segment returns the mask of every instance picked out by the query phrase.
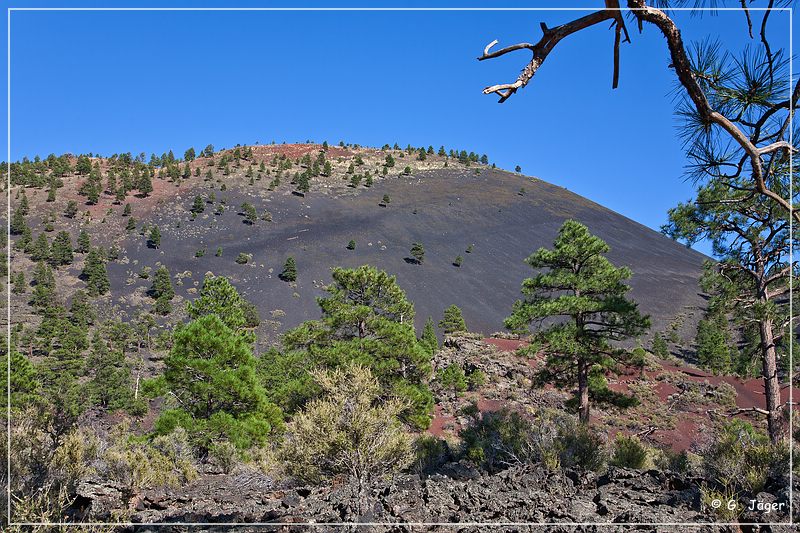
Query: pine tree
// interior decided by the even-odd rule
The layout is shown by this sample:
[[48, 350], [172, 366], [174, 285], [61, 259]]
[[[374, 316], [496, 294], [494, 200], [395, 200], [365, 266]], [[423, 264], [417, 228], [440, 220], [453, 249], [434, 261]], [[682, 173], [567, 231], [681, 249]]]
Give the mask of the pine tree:
[[426, 348], [432, 357], [438, 351], [439, 347], [438, 339], [435, 332], [433, 318], [429, 316], [425, 323], [422, 335], [420, 341]]
[[460, 308], [454, 304], [453, 304], [444, 310], [443, 318], [438, 324], [445, 334], [450, 334], [458, 332], [463, 332], [467, 330], [467, 328]]
[[23, 216], [27, 216], [29, 213], [29, 201], [26, 194], [23, 189], [18, 211], [19, 210]]
[[215, 313], [198, 318], [175, 332], [173, 346], [165, 361], [165, 378], [167, 387], [177, 401], [178, 408], [163, 411], [155, 426], [156, 434], [169, 434], [177, 427], [183, 427], [196, 447], [205, 455], [215, 441], [224, 437], [239, 449], [247, 449], [255, 445], [264, 445], [272, 432], [282, 429], [283, 423], [281, 410], [267, 400], [266, 391], [256, 375], [256, 360], [246, 340], [225, 325]]
[[90, 204], [95, 205], [99, 202], [100, 192], [99, 187], [94, 184], [87, 189], [87, 199]]
[[69, 265], [73, 262], [73, 257], [71, 239], [69, 233], [65, 231], [61, 231], [55, 236], [52, 246], [50, 256], [50, 263], [56, 267], [65, 265]]
[[651, 349], [651, 352], [658, 357], [664, 359], [669, 355], [669, 351], [668, 346], [661, 333], [656, 333], [653, 338]]
[[163, 265], [158, 268], [154, 274], [150, 291], [150, 295], [155, 299], [164, 298], [171, 301], [174, 297], [175, 293], [172, 284], [170, 274], [166, 266]]
[[310, 188], [310, 184], [308, 176], [304, 171], [304, 173], [297, 175], [297, 190], [301, 192], [305, 193], [309, 192]]
[[[393, 277], [367, 265], [355, 269], [333, 268], [333, 283], [327, 287], [328, 297], [317, 299], [322, 311], [322, 320], [305, 323], [286, 333], [284, 341], [289, 354], [294, 350], [301, 350], [301, 362], [292, 364], [291, 368], [306, 364], [334, 368], [353, 362], [368, 366], [383, 387], [386, 399], [392, 396], [403, 398], [410, 406], [403, 414], [403, 420], [419, 428], [426, 428], [430, 422], [433, 398], [426, 385], [431, 373], [431, 357], [427, 349], [417, 340], [414, 328], [414, 308]], [[315, 392], [303, 384], [308, 374], [299, 373], [291, 383], [287, 383], [285, 366], [276, 365], [272, 379], [268, 379], [268, 389], [272, 387], [291, 390], [287, 404], [296, 405], [308, 399]]]
[[727, 374], [733, 370], [733, 348], [731, 344], [724, 316], [711, 314], [702, 319], [698, 324], [695, 340], [698, 361], [702, 367], [706, 368], [716, 373]]
[[612, 346], [611, 342], [624, 340], [642, 334], [650, 325], [649, 317], [641, 316], [635, 303], [624, 296], [631, 289], [623, 281], [632, 275], [628, 267], [617, 268], [603, 255], [609, 252], [609, 246], [599, 238], [590, 234], [587, 227], [574, 220], [567, 220], [562, 226], [552, 249], [541, 248], [525, 260], [534, 269], [546, 269], [535, 277], [523, 280], [522, 291], [526, 298], [515, 302], [512, 315], [505, 320], [506, 327], [517, 332], [526, 332], [532, 322], [544, 319], [556, 319], [552, 324], [542, 327], [533, 334], [533, 349], [540, 348], [546, 353], [547, 359], [540, 377], [561, 386], [571, 386], [577, 378], [579, 417], [583, 423], [589, 422], [589, 376], [593, 368], [605, 369], [630, 357], [626, 350]]
[[295, 282], [297, 278], [297, 267], [294, 258], [290, 256], [286, 260], [282, 271], [279, 276], [280, 279], [287, 282]]
[[43, 261], [39, 261], [33, 271], [33, 281], [34, 285], [33, 296], [31, 300], [31, 304], [40, 308], [49, 305], [52, 301], [56, 287], [55, 278], [52, 269]]
[[161, 233], [159, 227], [156, 225], [154, 225], [151, 230], [148, 237], [148, 246], [158, 249], [160, 247], [161, 239]]
[[412, 256], [417, 264], [422, 264], [424, 260], [425, 251], [423, 246], [420, 242], [416, 242], [412, 244], [410, 251], [411, 256]]
[[145, 170], [141, 175], [137, 184], [137, 188], [142, 196], [146, 197], [153, 191], [153, 187], [151, 178], [149, 170]]
[[122, 216], [125, 217], [131, 216], [132, 212], [132, 208], [130, 203], [126, 203], [123, 209]]
[[349, 250], [353, 250], [356, 248], [356, 244], [355, 240], [350, 240], [347, 245], [346, 248]]
[[13, 279], [12, 284], [12, 292], [15, 294], [23, 294], [27, 291], [27, 286], [24, 272], [21, 271], [12, 276]]
[[104, 294], [110, 290], [110, 284], [106, 266], [99, 248], [92, 248], [87, 256], [86, 263], [82, 272], [82, 276], [86, 282], [87, 286], [87, 291], [90, 296], [96, 296]]
[[96, 318], [96, 314], [93, 305], [92, 305], [86, 292], [82, 290], [77, 290], [73, 296], [69, 312], [69, 318], [70, 322], [84, 329], [95, 322]]
[[241, 207], [245, 217], [245, 222], [250, 225], [254, 224], [257, 221], [258, 217], [256, 209], [252, 204], [248, 203], [244, 203]]
[[195, 158], [195, 148], [191, 147], [185, 151], [184, 156], [184, 160], [187, 161], [193, 161]]
[[40, 233], [39, 235], [32, 245], [31, 254], [31, 259], [34, 261], [45, 261], [49, 260], [50, 254], [50, 246], [47, 237], [44, 233]]
[[27, 226], [25, 215], [23, 210], [21, 206], [15, 210], [12, 216], [10, 224], [10, 230], [12, 235], [18, 235], [22, 234]]
[[205, 201], [199, 196], [195, 196], [191, 209], [191, 213], [196, 216], [204, 212], [205, 208]]
[[117, 190], [117, 182], [116, 177], [113, 171], [109, 171], [107, 178], [107, 183], [106, 190], [110, 193], [114, 194]]
[[21, 235], [14, 244], [14, 249], [21, 250], [27, 253], [31, 253], [31, 246], [33, 242], [32, 235], [32, 231], [29, 226], [25, 225]]
[[187, 312], [193, 320], [211, 314], [217, 315], [223, 323], [233, 331], [240, 332], [245, 328], [252, 325], [248, 320], [248, 315], [252, 313], [251, 304], [244, 299], [226, 277], [220, 276], [206, 275], [198, 298], [187, 304]]
[[122, 203], [126, 198], [127, 192], [126, 187], [121, 183], [114, 192], [115, 196], [115, 200], [116, 204]]
[[133, 398], [133, 385], [130, 366], [126, 360], [123, 352], [119, 350], [110, 350], [105, 340], [96, 335], [92, 343], [92, 350], [88, 359], [88, 367], [94, 370], [94, 374], [87, 384], [87, 390], [91, 403], [104, 409], [111, 410], [122, 409], [128, 407]]
[[73, 220], [77, 214], [78, 210], [78, 206], [76, 201], [70, 200], [68, 202], [64, 212], [64, 216]]
[[77, 239], [77, 243], [75, 251], [79, 253], [87, 253], [91, 247], [91, 243], [89, 235], [85, 230], [81, 230]]

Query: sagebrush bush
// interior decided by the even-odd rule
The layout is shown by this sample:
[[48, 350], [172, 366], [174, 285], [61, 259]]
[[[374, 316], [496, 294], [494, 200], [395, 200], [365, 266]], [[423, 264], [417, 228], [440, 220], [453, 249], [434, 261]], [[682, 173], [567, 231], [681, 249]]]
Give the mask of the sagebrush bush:
[[433, 435], [423, 435], [414, 440], [414, 470], [421, 474], [425, 474], [433, 471], [451, 458], [450, 447], [446, 441]]
[[626, 436], [619, 432], [615, 439], [613, 453], [610, 462], [611, 465], [628, 468], [639, 469], [644, 467], [647, 460], [648, 454], [646, 446], [642, 444], [638, 437], [634, 436]]
[[287, 426], [286, 438], [281, 449], [281, 455], [290, 474], [305, 482], [317, 483], [338, 475], [344, 475], [355, 480], [359, 486], [359, 492], [372, 479], [404, 469], [413, 460], [411, 436], [405, 431], [399, 417], [407, 407], [405, 401], [382, 398], [383, 390], [368, 368], [351, 363], [346, 368], [327, 372], [312, 371], [313, 378], [322, 391], [321, 397], [308, 403], [304, 410], [294, 416]]
[[505, 409], [495, 412], [480, 412], [475, 405], [463, 412], [474, 420], [459, 433], [462, 443], [461, 455], [491, 472], [495, 472], [516, 464], [539, 463], [553, 471], [561, 467], [585, 470], [599, 470], [606, 462], [605, 445], [601, 437], [577, 422], [574, 417], [548, 411], [541, 412], [534, 418], [528, 418], [516, 412]]
[[748, 422], [736, 418], [717, 428], [710, 443], [703, 451], [703, 467], [707, 479], [712, 483], [718, 484], [725, 491], [732, 491], [737, 493], [756, 494], [763, 490], [770, 476], [775, 477], [788, 474], [788, 451], [785, 445], [773, 445], [765, 434], [757, 430]]

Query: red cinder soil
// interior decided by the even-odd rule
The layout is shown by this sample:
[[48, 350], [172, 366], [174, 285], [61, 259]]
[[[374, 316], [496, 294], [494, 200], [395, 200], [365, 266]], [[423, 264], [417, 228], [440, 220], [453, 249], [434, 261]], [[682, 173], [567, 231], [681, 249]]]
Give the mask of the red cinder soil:
[[[690, 366], [679, 366], [667, 361], [659, 361], [661, 368], [655, 371], [649, 370], [645, 372], [645, 377], [659, 401], [666, 403], [670, 397], [680, 391], [674, 384], [659, 378], [668, 373], [678, 374], [688, 381], [699, 383], [707, 382], [718, 387], [722, 383], [730, 385], [736, 392], [736, 407], [741, 409], [766, 408], [763, 380], [759, 378], [742, 379], [734, 376], [718, 375]], [[702, 435], [703, 428], [711, 426], [711, 419], [704, 409], [693, 409], [689, 408], [678, 411], [674, 429], [657, 429], [646, 435], [647, 440], [678, 452], [688, 450]], [[640, 370], [628, 367], [620, 369], [619, 375], [609, 376], [608, 388], [616, 393], [631, 394], [631, 385], [640, 382]], [[527, 345], [526, 341], [492, 338], [485, 338], [482, 342], [495, 347], [502, 352], [515, 352], [519, 347]], [[499, 401], [487, 402], [479, 406], [482, 411], [496, 410], [502, 407]], [[789, 400], [789, 384], [784, 384], [781, 388], [781, 396], [783, 403]], [[630, 435], [629, 429], [611, 427], [608, 432], [611, 439], [618, 430]], [[750, 413], [744, 412], [736, 415], [752, 421]], [[538, 360], [530, 359], [530, 365], [535, 366]]]
[[477, 405], [478, 409], [482, 412], [493, 412], [501, 410], [503, 408], [503, 404], [500, 400], [496, 400], [483, 398], [478, 398]]
[[526, 341], [509, 339], [493, 338], [486, 338], [481, 341], [487, 344], [492, 345], [497, 347], [500, 351], [507, 352], [513, 352], [520, 348], [528, 345], [529, 343]]
[[454, 416], [443, 414], [441, 406], [437, 404], [434, 408], [434, 417], [427, 431], [430, 434], [437, 437], [443, 437], [446, 435], [454, 432], [452, 427], [456, 425]]

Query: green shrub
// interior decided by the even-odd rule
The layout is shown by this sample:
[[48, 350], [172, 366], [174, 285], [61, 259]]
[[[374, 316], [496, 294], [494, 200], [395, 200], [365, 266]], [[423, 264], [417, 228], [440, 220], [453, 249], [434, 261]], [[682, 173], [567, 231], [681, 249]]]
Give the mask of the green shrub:
[[614, 448], [610, 463], [615, 466], [637, 469], [643, 468], [647, 459], [647, 449], [636, 436], [626, 436], [618, 432], [614, 444]]
[[241, 252], [243, 253], [239, 253], [235, 260], [236, 264], [246, 264], [250, 261], [251, 257], [250, 254], [248, 254]]
[[209, 455], [214, 462], [220, 467], [225, 474], [230, 474], [234, 469], [238, 462], [239, 458], [236, 447], [227, 440], [224, 440], [220, 442], [213, 444], [209, 451]]
[[784, 445], [772, 445], [765, 434], [757, 430], [748, 422], [736, 418], [716, 429], [709, 445], [703, 451], [703, 468], [707, 479], [727, 491], [733, 491], [740, 494], [756, 494], [763, 490], [769, 477], [776, 477], [788, 474], [788, 451]]
[[414, 443], [414, 469], [421, 474], [433, 472], [438, 467], [442, 465], [451, 459], [451, 455], [449, 446], [446, 441], [433, 435], [421, 435]]
[[396, 399], [383, 399], [380, 383], [367, 368], [353, 364], [340, 370], [311, 372], [322, 393], [318, 398], [311, 401], [301, 413], [295, 415], [287, 427], [287, 436], [281, 454], [290, 473], [304, 482], [317, 483], [338, 475], [345, 475], [357, 482], [361, 489], [372, 479], [401, 470], [410, 464], [413, 458], [411, 437], [404, 429], [398, 417], [405, 408], [404, 402]]
[[583, 424], [576, 424], [572, 427], [562, 427], [559, 432], [560, 454], [560, 462], [562, 467], [569, 468], [575, 468], [587, 471], [598, 471], [603, 468], [607, 460], [607, 456], [603, 439]]
[[517, 412], [505, 409], [495, 412], [480, 412], [475, 404], [463, 412], [472, 418], [472, 423], [459, 432], [462, 443], [461, 455], [490, 472], [496, 472], [515, 464], [537, 462], [541, 456], [534, 428], [530, 422]]
[[467, 389], [467, 383], [465, 374], [459, 365], [453, 363], [442, 369], [437, 372], [437, 378], [443, 389], [452, 391], [455, 396]]
[[481, 388], [486, 382], [486, 377], [485, 373], [480, 370], [476, 369], [467, 376], [467, 382], [469, 390], [473, 391]]

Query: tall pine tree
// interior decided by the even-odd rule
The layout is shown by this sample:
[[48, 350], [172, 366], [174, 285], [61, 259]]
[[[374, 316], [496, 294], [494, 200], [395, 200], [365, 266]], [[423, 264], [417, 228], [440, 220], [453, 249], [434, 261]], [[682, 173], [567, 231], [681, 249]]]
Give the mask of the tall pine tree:
[[579, 419], [586, 424], [590, 417], [589, 395], [589, 375], [592, 368], [606, 369], [630, 357], [627, 351], [614, 345], [614, 341], [621, 341], [641, 334], [650, 326], [649, 318], [640, 314], [636, 303], [624, 297], [630, 288], [623, 282], [632, 275], [628, 268], [615, 266], [604, 256], [610, 248], [602, 239], [591, 234], [586, 226], [574, 220], [567, 220], [561, 227], [552, 249], [541, 248], [525, 260], [535, 270], [545, 269], [532, 278], [525, 279], [521, 285], [525, 298], [514, 303], [512, 315], [505, 320], [506, 327], [517, 332], [527, 332], [533, 322], [544, 325], [532, 334], [532, 350], [543, 350], [548, 357], [540, 377], [561, 386], [570, 386], [577, 382], [578, 392]]

